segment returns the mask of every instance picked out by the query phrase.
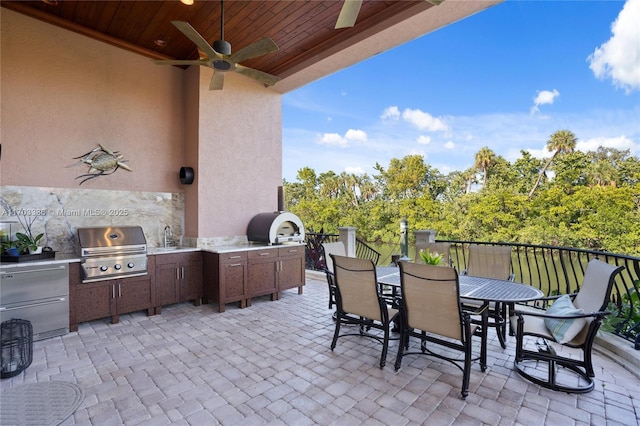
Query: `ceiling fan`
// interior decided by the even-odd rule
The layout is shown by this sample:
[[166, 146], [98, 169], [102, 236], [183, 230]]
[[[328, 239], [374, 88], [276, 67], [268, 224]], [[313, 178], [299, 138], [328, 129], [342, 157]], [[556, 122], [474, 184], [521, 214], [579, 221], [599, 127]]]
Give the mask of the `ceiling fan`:
[[[355, 25], [363, 0], [344, 0], [343, 6], [336, 22], [335, 29], [338, 29], [352, 27]], [[437, 6], [445, 0], [426, 0], [432, 4]]]
[[212, 47], [189, 23], [182, 21], [172, 21], [172, 24], [193, 42], [204, 56], [197, 60], [153, 60], [155, 64], [172, 65], [199, 65], [214, 68], [214, 73], [209, 86], [209, 90], [222, 90], [224, 82], [224, 74], [231, 71], [236, 72], [261, 82], [268, 86], [275, 84], [281, 78], [264, 72], [241, 65], [239, 62], [277, 51], [278, 47], [272, 39], [267, 37], [247, 46], [232, 54], [230, 43], [224, 40], [224, 0], [221, 0], [221, 40], [215, 40]]

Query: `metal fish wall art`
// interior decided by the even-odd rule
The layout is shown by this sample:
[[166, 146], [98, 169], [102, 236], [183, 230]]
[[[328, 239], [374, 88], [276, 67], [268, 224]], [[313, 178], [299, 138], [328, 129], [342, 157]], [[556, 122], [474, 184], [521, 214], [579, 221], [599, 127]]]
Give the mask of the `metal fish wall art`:
[[88, 173], [77, 176], [76, 179], [82, 179], [79, 184], [80, 185], [89, 180], [94, 179], [100, 176], [112, 174], [119, 168], [129, 171], [133, 170], [125, 164], [124, 155], [119, 153], [119, 151], [114, 151], [98, 143], [98, 146], [89, 152], [78, 157], [74, 157], [74, 159], [79, 159], [79, 161], [67, 167], [71, 167], [81, 164], [88, 164], [89, 168]]

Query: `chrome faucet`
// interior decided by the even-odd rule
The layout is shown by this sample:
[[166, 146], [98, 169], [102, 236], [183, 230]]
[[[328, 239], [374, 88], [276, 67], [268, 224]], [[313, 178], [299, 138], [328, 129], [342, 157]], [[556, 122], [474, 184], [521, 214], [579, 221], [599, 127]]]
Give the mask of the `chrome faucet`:
[[171, 227], [168, 224], [164, 229], [164, 248], [168, 247], [173, 246], [173, 242], [172, 237], [173, 239]]

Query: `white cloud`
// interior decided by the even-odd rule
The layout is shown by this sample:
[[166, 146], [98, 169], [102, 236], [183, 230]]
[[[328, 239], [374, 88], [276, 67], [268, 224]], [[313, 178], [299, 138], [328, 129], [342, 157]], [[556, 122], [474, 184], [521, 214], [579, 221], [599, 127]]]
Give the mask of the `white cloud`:
[[321, 135], [320, 135], [318, 139], [318, 143], [322, 145], [334, 146], [345, 147], [348, 145], [348, 141], [340, 135], [336, 133], [326, 133]]
[[627, 0], [623, 8], [611, 28], [612, 34], [611, 38], [599, 47], [587, 58], [590, 68], [598, 79], [610, 78], [615, 86], [622, 88], [628, 93], [636, 89], [640, 89], [640, 26], [637, 21], [640, 16], [640, 0]]
[[613, 148], [619, 150], [629, 150], [632, 154], [635, 149], [635, 143], [624, 135], [622, 136], [612, 138], [598, 137], [593, 138], [582, 141], [578, 141], [576, 145], [576, 149], [584, 152], [591, 151], [596, 151], [598, 147]]
[[410, 109], [408, 108], [403, 111], [402, 116], [403, 119], [416, 127], [420, 130], [437, 131], [447, 131], [448, 127], [442, 119], [435, 117], [426, 112], [416, 109]]
[[349, 166], [345, 168], [345, 172], [348, 174], [362, 175], [366, 173], [364, 171], [361, 167], [355, 166]]
[[337, 133], [325, 133], [321, 135], [317, 138], [317, 142], [322, 145], [344, 147], [348, 147], [350, 142], [367, 142], [367, 133], [361, 130], [349, 129], [343, 137]]
[[542, 159], [549, 158], [551, 154], [546, 148], [540, 149], [534, 149], [530, 148], [525, 150], [530, 153], [532, 157], [539, 159]]
[[382, 120], [386, 120], [397, 121], [400, 117], [400, 112], [397, 106], [392, 106], [385, 108], [385, 109], [380, 117]]
[[417, 138], [417, 143], [420, 144], [427, 145], [431, 143], [431, 137], [423, 135], [422, 135]]
[[444, 148], [449, 149], [454, 149], [455, 147], [455, 143], [454, 145], [453, 141], [449, 141], [444, 144]]
[[534, 99], [534, 104], [531, 108], [530, 112], [533, 114], [539, 112], [539, 106], [546, 104], [553, 104], [555, 100], [560, 94], [555, 88], [553, 91], [543, 90], [538, 92], [537, 96]]
[[349, 141], [356, 141], [363, 142], [367, 141], [367, 133], [361, 130], [350, 129], [346, 132], [345, 136], [345, 140], [346, 139]]

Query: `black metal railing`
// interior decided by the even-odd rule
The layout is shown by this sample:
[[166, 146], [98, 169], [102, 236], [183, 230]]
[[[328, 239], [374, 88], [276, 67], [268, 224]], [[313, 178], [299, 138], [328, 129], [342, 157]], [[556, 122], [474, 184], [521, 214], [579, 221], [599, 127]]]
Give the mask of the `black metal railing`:
[[[512, 246], [512, 271], [516, 281], [533, 286], [543, 291], [546, 296], [574, 293], [579, 290], [589, 260], [596, 258], [608, 263], [626, 267], [615, 278], [608, 308], [612, 313], [606, 321], [612, 333], [631, 342], [636, 350], [640, 350], [640, 258], [621, 254], [565, 247], [511, 243], [496, 243], [472, 241], [436, 240], [451, 243], [451, 263], [459, 271], [466, 269], [468, 258], [468, 244]], [[339, 241], [339, 235], [333, 234], [308, 233], [306, 237], [307, 269], [323, 270], [325, 265], [320, 246], [323, 242], [332, 242]], [[380, 258], [380, 253], [361, 240], [356, 239], [356, 257], [372, 259], [376, 265]]]
[[590, 260], [596, 258], [608, 263], [626, 267], [616, 276], [611, 295], [609, 309], [613, 312], [607, 322], [613, 326], [612, 333], [632, 342], [636, 350], [640, 350], [640, 257], [636, 257], [606, 252], [563, 247], [509, 243], [491, 243], [471, 241], [457, 241], [437, 240], [452, 243], [451, 256], [453, 266], [460, 270], [467, 268], [468, 244], [511, 246], [513, 250], [512, 257], [512, 271], [515, 276], [515, 281], [531, 285], [543, 291], [547, 296], [572, 293], [579, 290], [587, 264]]
[[[306, 269], [323, 271], [326, 265], [320, 245], [324, 243], [336, 242], [339, 241], [339, 234], [307, 233], [305, 236], [306, 250], [305, 248], [306, 260]], [[378, 264], [380, 257], [380, 253], [360, 239], [356, 238], [356, 257], [372, 260], [375, 265]]]

